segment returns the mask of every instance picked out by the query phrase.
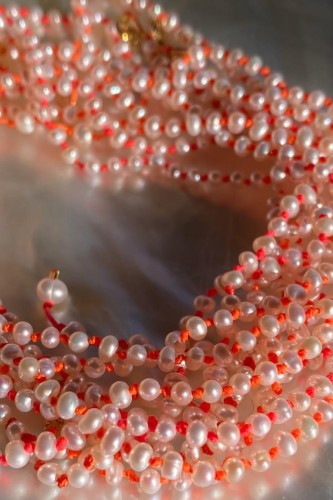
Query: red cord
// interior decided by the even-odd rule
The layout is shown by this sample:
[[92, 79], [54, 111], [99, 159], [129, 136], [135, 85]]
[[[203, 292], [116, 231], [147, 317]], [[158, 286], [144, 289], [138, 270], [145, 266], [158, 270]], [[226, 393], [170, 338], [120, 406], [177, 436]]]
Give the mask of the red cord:
[[59, 331], [63, 330], [63, 327], [64, 329], [66, 325], [62, 323], [58, 323], [53, 316], [51, 312], [51, 308], [54, 306], [53, 302], [49, 301], [48, 301], [43, 304], [43, 308], [46, 316], [52, 325], [54, 327]]

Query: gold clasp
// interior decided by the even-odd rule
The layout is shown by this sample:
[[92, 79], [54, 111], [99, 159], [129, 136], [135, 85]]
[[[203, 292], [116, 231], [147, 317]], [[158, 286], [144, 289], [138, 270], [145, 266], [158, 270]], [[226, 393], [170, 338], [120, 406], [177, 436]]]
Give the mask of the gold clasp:
[[123, 14], [119, 19], [117, 23], [117, 28], [120, 35], [123, 41], [137, 47], [141, 40], [143, 33], [141, 29], [132, 17], [127, 14]]
[[141, 44], [145, 39], [150, 39], [158, 43], [161, 48], [168, 49], [164, 51], [164, 55], [166, 55], [172, 60], [178, 57], [182, 57], [186, 52], [186, 48], [178, 48], [170, 46], [167, 46], [166, 37], [166, 33], [160, 21], [152, 21], [151, 23], [149, 32], [144, 31], [139, 25], [135, 18], [125, 12], [119, 19], [117, 23], [117, 29], [123, 41], [139, 49]]
[[50, 270], [49, 277], [51, 279], [58, 279], [60, 272], [60, 270], [55, 268], [53, 268]]

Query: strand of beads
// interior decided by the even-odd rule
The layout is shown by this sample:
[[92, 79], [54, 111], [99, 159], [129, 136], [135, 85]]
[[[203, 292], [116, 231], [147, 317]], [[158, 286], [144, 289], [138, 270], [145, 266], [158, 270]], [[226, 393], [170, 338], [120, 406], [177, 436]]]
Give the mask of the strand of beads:
[[[202, 173], [177, 166], [170, 161], [171, 156], [198, 151], [212, 142], [217, 145], [233, 147], [240, 156], [252, 151], [257, 159], [263, 159], [267, 156], [277, 156], [284, 161], [302, 157], [302, 148], [306, 147], [305, 160], [311, 163], [316, 151], [311, 145], [319, 144], [321, 138], [317, 135], [330, 128], [331, 101], [318, 91], [307, 96], [300, 88], [288, 89], [279, 74], [274, 74], [256, 58], [249, 59], [239, 51], [229, 52], [218, 46], [212, 46], [198, 34], [187, 35], [193, 45], [187, 44], [185, 55], [171, 64], [168, 57], [161, 57], [161, 45], [148, 39], [150, 52], [159, 54], [158, 64], [150, 67], [145, 56], [145, 41], [141, 48], [143, 53], [132, 49], [128, 41], [120, 36], [115, 23], [100, 12], [95, 12], [91, 5], [81, 1], [82, 17], [43, 16], [39, 11], [20, 10], [15, 7], [3, 10], [3, 32], [12, 47], [14, 33], [16, 46], [8, 49], [9, 61], [3, 68], [4, 76], [1, 90], [6, 103], [3, 113], [3, 123], [16, 126], [24, 133], [32, 133], [37, 125], [46, 127], [51, 141], [62, 148], [68, 161], [95, 174], [129, 168], [129, 171], [156, 170], [156, 165], [173, 178], [198, 182], [243, 182], [239, 175], [221, 175], [214, 170]], [[143, 12], [149, 12], [150, 20], [165, 25], [176, 40], [182, 39], [182, 30], [178, 22], [160, 9], [148, 6]], [[104, 139], [115, 150], [133, 149], [135, 154], [101, 160], [91, 155], [92, 146]], [[45, 44], [42, 37], [46, 34], [54, 37], [75, 29], [77, 39], [59, 44]], [[269, 182], [271, 178], [254, 174], [242, 180], [245, 185]], [[12, 75], [8, 68], [9, 62], [20, 62], [20, 70]], [[81, 148], [89, 150], [89, 161], [83, 161], [77, 157]], [[24, 109], [11, 108], [7, 102], [19, 98]], [[96, 42], [96, 28], [102, 29], [106, 43]], [[33, 46], [19, 41], [21, 36], [25, 41], [27, 33], [33, 34]], [[161, 114], [153, 112], [162, 100], [164, 109]], [[133, 7], [136, 17], [144, 9]], [[329, 153], [330, 147], [325, 137], [325, 150]], [[147, 39], [152, 36], [150, 31], [144, 32]], [[148, 61], [156, 61], [152, 55]]]
[[[2, 308], [0, 358], [0, 395], [9, 403], [2, 405], [0, 414], [9, 442], [0, 458], [1, 464], [19, 468], [32, 461], [41, 481], [50, 485], [83, 487], [93, 471], [99, 471], [110, 484], [118, 484], [123, 476], [140, 485], [142, 492], [155, 493], [164, 483], [171, 483], [179, 492], [193, 485], [204, 487], [219, 481], [238, 482], [247, 468], [264, 472], [277, 457], [295, 454], [298, 440], [316, 438], [319, 424], [332, 420], [332, 299], [329, 288], [333, 275], [330, 259], [333, 232], [332, 211], [328, 201], [331, 191], [331, 100], [318, 91], [308, 95], [298, 88], [288, 89], [281, 76], [273, 73], [256, 58], [249, 59], [240, 51], [227, 52], [223, 47], [211, 45], [199, 35], [181, 27], [177, 19], [145, 1], [124, 2], [136, 31], [144, 15], [167, 31], [167, 43], [153, 38], [153, 31], [139, 29], [140, 45], [136, 50], [129, 44], [129, 32], [120, 32], [106, 11], [97, 11], [93, 4], [82, 0], [73, 4], [73, 12], [67, 17], [12, 7], [0, 11], [2, 33], [9, 48], [0, 91], [5, 102], [2, 112], [2, 122], [27, 134], [42, 126], [53, 141], [60, 146], [69, 162], [97, 173], [128, 166], [133, 171], [158, 166], [179, 180], [239, 182], [239, 176], [191, 170], [173, 164], [173, 158], [202, 150], [210, 143], [233, 148], [240, 157], [252, 151], [255, 158], [277, 157], [277, 165], [261, 180], [276, 186], [287, 177], [293, 186], [290, 195], [279, 194], [278, 205], [271, 211], [267, 234], [255, 239], [252, 251], [242, 252], [234, 269], [217, 278], [212, 289], [195, 300], [196, 315], [183, 318], [177, 331], [167, 334], [164, 348], [158, 349], [139, 336], [119, 341], [115, 336], [89, 337], [82, 326], [74, 322], [66, 326], [57, 323], [51, 313], [52, 305], [65, 299], [68, 290], [60, 280], [42, 281], [37, 290], [52, 326], [40, 333], [34, 332], [32, 326]], [[42, 416], [46, 426], [39, 435], [30, 434], [16, 414], [33, 411]], [[156, 376], [131, 384], [123, 381], [137, 365], [155, 371]], [[94, 156], [103, 141], [124, 156], [102, 160]], [[96, 382], [106, 371], [120, 377], [107, 388]], [[48, 358], [38, 346], [39, 341], [44, 348], [64, 347], [65, 354]], [[169, 59], [176, 41], [184, 44], [186, 51], [173, 62]], [[44, 41], [45, 33], [56, 40], [59, 35], [69, 37], [70, 41], [52, 44]], [[98, 347], [98, 356], [78, 358], [90, 346]], [[252, 184], [256, 176], [244, 179], [244, 184]], [[19, 110], [10, 103], [25, 103]], [[16, 61], [15, 73], [8, 68]], [[134, 147], [135, 157], [126, 153]], [[222, 295], [221, 307], [215, 301]], [[283, 432], [275, 427], [284, 424]]]

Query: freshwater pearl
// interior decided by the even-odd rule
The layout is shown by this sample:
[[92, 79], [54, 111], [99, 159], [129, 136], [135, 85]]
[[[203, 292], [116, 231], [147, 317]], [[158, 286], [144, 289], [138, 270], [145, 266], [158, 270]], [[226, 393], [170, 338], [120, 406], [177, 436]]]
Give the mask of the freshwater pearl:
[[14, 440], [6, 444], [5, 451], [5, 455], [8, 465], [16, 469], [24, 467], [28, 463], [30, 456], [24, 449], [24, 443], [19, 440]]
[[13, 330], [13, 340], [19, 345], [24, 345], [28, 344], [31, 338], [32, 332], [33, 334], [33, 329], [31, 325], [29, 323], [21, 321], [21, 322], [16, 323]]
[[153, 469], [149, 468], [142, 472], [140, 476], [140, 487], [141, 491], [145, 494], [153, 495], [159, 491], [161, 487], [160, 476], [159, 472]]
[[86, 471], [81, 465], [77, 463], [70, 466], [67, 473], [69, 482], [70, 485], [75, 488], [82, 488], [86, 486], [89, 482], [90, 477], [89, 472]]
[[65, 301], [68, 295], [68, 290], [66, 285], [62, 281], [58, 279], [44, 278], [38, 283], [37, 288], [37, 296], [41, 302], [51, 302], [55, 304], [60, 304]]
[[80, 353], [85, 351], [89, 346], [88, 337], [86, 333], [82, 332], [75, 332], [71, 334], [69, 338], [68, 345], [71, 350], [72, 351], [76, 353]]
[[202, 487], [206, 487], [210, 485], [214, 482], [215, 476], [215, 470], [213, 465], [207, 461], [199, 461], [194, 465], [193, 472], [193, 482], [195, 486]]
[[38, 437], [36, 442], [35, 453], [36, 457], [41, 460], [46, 461], [53, 459], [55, 456], [57, 451], [56, 448], [56, 438], [53, 433], [45, 431], [41, 433]]
[[69, 391], [62, 394], [59, 398], [56, 406], [59, 417], [65, 420], [68, 420], [74, 417], [76, 408], [79, 406], [79, 401], [78, 396], [74, 393]]

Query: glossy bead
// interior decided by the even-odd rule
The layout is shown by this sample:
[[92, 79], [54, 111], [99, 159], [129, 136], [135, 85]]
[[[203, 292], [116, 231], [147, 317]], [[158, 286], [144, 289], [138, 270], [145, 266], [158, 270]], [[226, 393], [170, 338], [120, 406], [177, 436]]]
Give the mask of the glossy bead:
[[229, 422], [224, 422], [219, 425], [218, 430], [218, 436], [222, 444], [223, 444], [227, 447], [233, 447], [237, 445], [240, 439], [240, 432], [238, 427], [235, 423]]
[[139, 383], [139, 394], [141, 398], [145, 401], [152, 401], [156, 399], [160, 394], [161, 388], [160, 390], [160, 385], [157, 380], [150, 378], [148, 378]]
[[44, 278], [38, 283], [37, 288], [37, 295], [41, 302], [51, 302], [55, 304], [60, 304], [65, 301], [68, 295], [68, 290], [66, 285], [62, 281], [58, 279]]
[[171, 392], [171, 396], [175, 403], [181, 406], [186, 406], [191, 402], [193, 398], [192, 395], [191, 388], [188, 383], [184, 382], [178, 382], [172, 387]]
[[188, 329], [190, 337], [193, 339], [198, 341], [204, 339], [207, 334], [207, 327], [205, 323], [201, 318], [193, 316], [188, 320], [186, 324], [186, 328]]
[[28, 462], [31, 455], [24, 450], [24, 443], [20, 440], [15, 440], [8, 443], [5, 448], [5, 455], [7, 462], [9, 466], [16, 469], [24, 467]]
[[161, 483], [160, 479], [161, 479], [159, 472], [154, 469], [150, 468], [148, 468], [140, 474], [140, 487], [141, 491], [145, 494], [153, 495], [159, 491], [161, 487]]
[[65, 419], [63, 420], [68, 420], [74, 417], [76, 408], [79, 406], [79, 400], [77, 395], [73, 392], [68, 391], [62, 394], [59, 398], [57, 404], [57, 412], [60, 418]]
[[174, 451], [169, 451], [164, 457], [161, 471], [164, 478], [172, 480], [177, 480], [180, 476], [182, 471], [183, 463], [183, 458], [179, 453]]
[[88, 471], [79, 464], [77, 463], [70, 466], [67, 473], [68, 479], [70, 486], [74, 487], [75, 488], [82, 488], [86, 486], [89, 482], [90, 478], [90, 475]]
[[198, 487], [206, 487], [210, 485], [214, 482], [215, 476], [215, 471], [214, 467], [210, 462], [201, 460], [194, 465], [193, 472], [193, 484]]
[[145, 443], [138, 443], [131, 451], [129, 455], [129, 465], [135, 470], [139, 472], [144, 470], [148, 467], [150, 458], [152, 457], [153, 452], [152, 448], [149, 444]]
[[244, 475], [244, 465], [242, 461], [240, 459], [236, 458], [228, 458], [225, 462], [224, 464], [224, 468], [226, 473], [226, 478], [229, 483], [236, 483], [240, 481], [243, 477]]
[[13, 331], [13, 336], [14, 342], [15, 342], [19, 345], [25, 345], [29, 343], [33, 332], [33, 328], [32, 327], [29, 323], [25, 322], [19, 322], [15, 324]]
[[56, 438], [53, 433], [47, 431], [41, 433], [38, 437], [36, 442], [35, 453], [36, 457], [41, 460], [46, 461], [53, 459], [55, 456], [57, 451], [56, 448]]
[[72, 351], [76, 353], [80, 353], [85, 351], [89, 346], [88, 337], [86, 333], [82, 332], [75, 332], [70, 335], [68, 342], [68, 345], [71, 350]]

